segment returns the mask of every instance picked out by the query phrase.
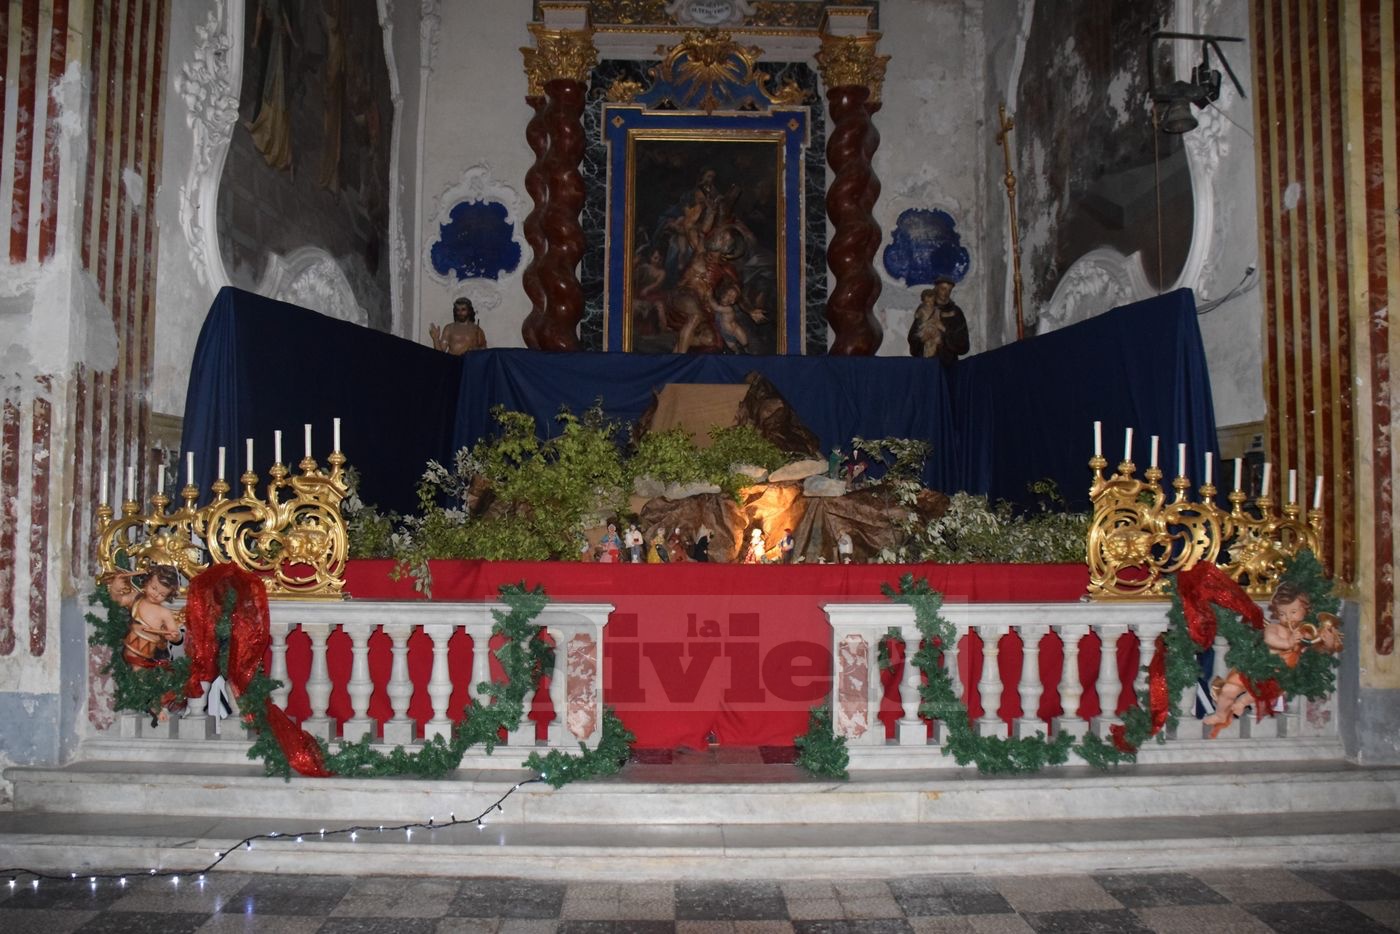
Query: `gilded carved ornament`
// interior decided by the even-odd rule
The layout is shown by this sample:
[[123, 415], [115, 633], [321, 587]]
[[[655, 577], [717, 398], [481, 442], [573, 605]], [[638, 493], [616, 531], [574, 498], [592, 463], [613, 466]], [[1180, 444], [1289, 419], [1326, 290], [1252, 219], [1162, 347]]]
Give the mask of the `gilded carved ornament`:
[[843, 87], [861, 86], [869, 88], [871, 103], [879, 103], [886, 68], [891, 56], [876, 54], [880, 33], [872, 33], [864, 36], [823, 36], [821, 48], [815, 56], [823, 81], [828, 90]]
[[[539, 24], [531, 24], [529, 29], [536, 42], [534, 57], [540, 78], [540, 86], [553, 80], [567, 80], [586, 83], [599, 58], [593, 42], [591, 30], [550, 30]], [[527, 56], [526, 65], [528, 75], [531, 61]]]
[[541, 98], [545, 96], [544, 85], [547, 79], [545, 75], [544, 64], [541, 60], [539, 50], [533, 47], [527, 46], [520, 49], [524, 64], [524, 70], [527, 77], [527, 98]]

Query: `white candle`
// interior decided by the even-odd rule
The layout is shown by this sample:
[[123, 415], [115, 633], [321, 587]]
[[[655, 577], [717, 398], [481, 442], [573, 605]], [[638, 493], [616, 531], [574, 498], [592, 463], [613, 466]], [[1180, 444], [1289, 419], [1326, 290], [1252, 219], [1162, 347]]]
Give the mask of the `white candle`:
[[304, 424], [304, 449], [305, 457], [309, 459], [312, 455], [312, 428], [311, 424]]
[[1271, 463], [1266, 461], [1263, 466], [1263, 471], [1260, 496], [1267, 496], [1271, 478]]
[[99, 505], [106, 505], [108, 498], [108, 478], [104, 471], [100, 481], [100, 488]]
[[1154, 468], [1158, 467], [1159, 446], [1159, 436], [1152, 435], [1150, 441], [1151, 441], [1150, 460], [1150, 467]]
[[194, 485], [194, 452], [187, 452], [186, 463], [186, 485]]
[[281, 430], [274, 430], [274, 463], [279, 464], [282, 462], [282, 450], [281, 446], [282, 438], [282, 434]]
[[1207, 451], [1205, 454], [1205, 466], [1204, 481], [1205, 485], [1212, 485], [1213, 479], [1213, 452]]
[[1178, 476], [1186, 477], [1186, 443], [1178, 443]]
[[245, 443], [246, 447], [246, 468], [245, 472], [250, 473], [254, 472], [254, 442], [252, 438], [247, 438]]
[[1293, 468], [1289, 468], [1289, 485], [1288, 504], [1292, 505], [1297, 502], [1297, 471]]
[[226, 470], [226, 449], [223, 445], [218, 448], [218, 480], [222, 481], [225, 480]]
[[164, 464], [157, 464], [157, 495], [163, 495], [164, 491]]
[[132, 502], [135, 498], [135, 466], [128, 465], [127, 469], [126, 484], [126, 499]]
[[1098, 457], [1102, 455], [1102, 421], [1096, 421], [1093, 423], [1094, 439], [1094, 456]]
[[333, 451], [338, 453], [341, 449], [341, 437], [340, 433], [341, 427], [341, 420], [338, 416], [333, 419]]
[[1235, 461], [1233, 490], [1237, 491], [1241, 490], [1242, 476], [1242, 458], [1236, 458]]
[[1133, 429], [1130, 427], [1125, 430], [1124, 461], [1131, 462], [1132, 458], [1132, 451]]
[[1323, 478], [1319, 475], [1315, 481], [1315, 487], [1313, 501], [1313, 510], [1320, 510], [1322, 506]]

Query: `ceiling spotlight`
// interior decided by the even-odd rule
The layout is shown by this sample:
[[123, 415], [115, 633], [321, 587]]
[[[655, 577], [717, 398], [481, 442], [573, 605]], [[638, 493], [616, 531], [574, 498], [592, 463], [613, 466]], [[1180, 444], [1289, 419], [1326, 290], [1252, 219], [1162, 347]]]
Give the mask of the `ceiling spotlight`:
[[[1149, 41], [1148, 60], [1150, 86], [1148, 92], [1161, 115], [1158, 124], [1163, 132], [1175, 134], [1185, 133], [1199, 126], [1191, 107], [1203, 108], [1219, 98], [1222, 85], [1221, 72], [1211, 66], [1210, 51], [1214, 49], [1221, 64], [1229, 75], [1242, 98], [1246, 96], [1244, 89], [1228, 63], [1218, 42], [1243, 42], [1241, 37], [1165, 32], [1152, 34]], [[1202, 62], [1191, 70], [1191, 81], [1175, 80], [1161, 86], [1157, 85], [1156, 46], [1163, 39], [1196, 39], [1202, 41]]]

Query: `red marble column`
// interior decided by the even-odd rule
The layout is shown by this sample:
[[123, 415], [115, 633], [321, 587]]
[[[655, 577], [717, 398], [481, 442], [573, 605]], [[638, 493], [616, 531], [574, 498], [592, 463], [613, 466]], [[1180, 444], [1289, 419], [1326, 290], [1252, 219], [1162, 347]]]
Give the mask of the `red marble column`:
[[547, 102], [543, 95], [531, 95], [525, 99], [534, 112], [526, 128], [526, 140], [536, 159], [525, 175], [524, 186], [533, 203], [532, 208], [522, 225], [523, 235], [532, 252], [531, 260], [522, 274], [522, 285], [531, 303], [531, 309], [522, 326], [522, 336], [527, 347], [537, 348], [544, 330], [546, 297], [539, 267], [546, 250], [547, 243], [543, 230], [543, 216], [548, 200], [548, 183], [545, 165], [549, 143], [549, 134], [544, 114]]
[[544, 117], [549, 137], [548, 151], [544, 163], [547, 185], [547, 199], [541, 221], [546, 247], [538, 271], [545, 298], [543, 318], [535, 332], [534, 344], [526, 334], [527, 345], [537, 349], [556, 351], [574, 351], [579, 347], [577, 330], [584, 308], [583, 289], [577, 277], [577, 267], [585, 247], [584, 233], [579, 219], [586, 193], [580, 166], [585, 150], [584, 130], [581, 122], [586, 86], [582, 81], [560, 78], [547, 82], [545, 88], [548, 99]]
[[883, 234], [872, 213], [881, 188], [872, 166], [872, 158], [879, 145], [879, 136], [870, 117], [881, 105], [869, 102], [870, 88], [854, 85], [830, 88], [828, 96], [833, 126], [827, 144], [827, 160], [834, 176], [827, 194], [827, 214], [835, 229], [827, 253], [827, 263], [836, 277], [826, 307], [826, 317], [834, 333], [831, 355], [871, 355], [877, 352], [882, 340], [882, 330], [874, 315], [874, 306], [882, 287], [873, 262]]

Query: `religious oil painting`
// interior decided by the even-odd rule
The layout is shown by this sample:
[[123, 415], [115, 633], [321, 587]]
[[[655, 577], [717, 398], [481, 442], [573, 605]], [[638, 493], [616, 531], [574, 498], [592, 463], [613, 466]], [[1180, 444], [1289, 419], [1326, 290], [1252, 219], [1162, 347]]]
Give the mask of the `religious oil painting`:
[[626, 199], [627, 229], [623, 340], [625, 350], [644, 353], [724, 353], [749, 355], [783, 353], [786, 345], [784, 270], [785, 230], [784, 140], [779, 133], [736, 131], [727, 135], [635, 133], [628, 138]]

